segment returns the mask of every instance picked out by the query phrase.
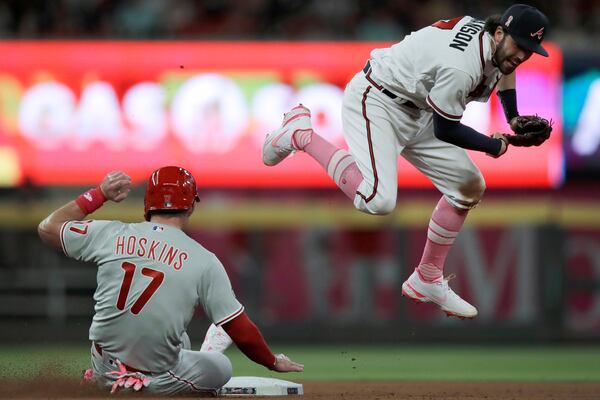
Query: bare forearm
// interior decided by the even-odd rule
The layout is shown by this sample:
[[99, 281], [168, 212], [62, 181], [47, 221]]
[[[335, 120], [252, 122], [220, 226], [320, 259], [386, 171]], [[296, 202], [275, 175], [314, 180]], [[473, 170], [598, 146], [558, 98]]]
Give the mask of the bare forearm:
[[61, 249], [61, 245], [60, 230], [65, 222], [81, 220], [87, 215], [92, 213], [103, 205], [105, 201], [110, 200], [115, 202], [119, 202], [123, 200], [128, 196], [130, 189], [131, 181], [130, 177], [119, 171], [115, 171], [106, 175], [103, 181], [99, 186], [89, 190], [73, 201], [66, 204], [53, 212], [38, 225], [38, 234], [43, 242], [56, 248]]
[[38, 233], [42, 241], [43, 242], [56, 248], [61, 250], [60, 235], [60, 230], [63, 224], [68, 221], [78, 220], [82, 220], [87, 214], [79, 207], [77, 203], [73, 200], [53, 212], [40, 223], [38, 227]]

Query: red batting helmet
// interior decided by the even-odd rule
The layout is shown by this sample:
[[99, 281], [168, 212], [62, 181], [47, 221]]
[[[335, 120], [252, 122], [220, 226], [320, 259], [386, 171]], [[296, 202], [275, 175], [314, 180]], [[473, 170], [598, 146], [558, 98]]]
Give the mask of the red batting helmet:
[[150, 212], [158, 210], [187, 210], [193, 207], [194, 203], [199, 200], [196, 183], [194, 178], [189, 171], [183, 168], [175, 166], [167, 166], [154, 171], [150, 177], [147, 186], [144, 201], [144, 216], [147, 222], [150, 220]]

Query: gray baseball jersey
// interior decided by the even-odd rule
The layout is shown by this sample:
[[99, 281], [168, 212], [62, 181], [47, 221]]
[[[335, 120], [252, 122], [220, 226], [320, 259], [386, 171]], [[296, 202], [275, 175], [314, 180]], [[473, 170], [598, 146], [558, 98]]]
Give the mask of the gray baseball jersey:
[[142, 370], [156, 372], [166, 371], [177, 364], [181, 347], [181, 339], [197, 305], [201, 304], [209, 319], [218, 325], [228, 322], [243, 312], [243, 307], [236, 299], [226, 272], [217, 257], [177, 228], [150, 222], [128, 224], [117, 221], [90, 220], [86, 221], [71, 221], [64, 224], [60, 234], [63, 250], [67, 256], [80, 260], [93, 262], [98, 265], [97, 288], [94, 295], [95, 313], [88, 338], [100, 345], [103, 349], [129, 366]]

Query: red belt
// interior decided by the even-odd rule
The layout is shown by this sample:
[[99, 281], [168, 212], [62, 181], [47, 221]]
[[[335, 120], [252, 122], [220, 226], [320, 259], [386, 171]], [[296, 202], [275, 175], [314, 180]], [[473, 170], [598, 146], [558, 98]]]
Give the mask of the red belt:
[[[139, 372], [146, 375], [150, 375], [151, 373], [150, 371], [146, 371], [137, 369], [129, 366], [125, 363], [121, 362], [128, 372]], [[101, 355], [103, 354], [103, 351], [101, 346], [94, 341], [93, 344], [97, 352]]]

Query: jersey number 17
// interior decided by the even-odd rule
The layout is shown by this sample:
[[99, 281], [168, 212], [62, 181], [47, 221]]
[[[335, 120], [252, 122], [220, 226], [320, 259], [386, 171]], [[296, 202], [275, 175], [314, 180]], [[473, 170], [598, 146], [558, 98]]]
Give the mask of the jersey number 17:
[[[131, 312], [136, 316], [140, 312], [160, 286], [164, 279], [164, 273], [160, 271], [148, 268], [141, 268], [141, 274], [153, 278], [136, 301], [131, 308]], [[121, 267], [125, 271], [116, 306], [120, 310], [124, 310], [133, 279], [136, 268], [135, 264], [128, 262], [123, 262]]]

